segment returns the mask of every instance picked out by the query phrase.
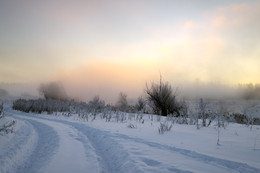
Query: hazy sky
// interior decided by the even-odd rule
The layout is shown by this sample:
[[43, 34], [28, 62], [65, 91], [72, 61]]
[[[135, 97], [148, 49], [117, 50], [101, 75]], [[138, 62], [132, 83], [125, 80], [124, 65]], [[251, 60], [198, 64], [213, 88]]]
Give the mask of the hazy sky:
[[142, 93], [146, 82], [157, 81], [161, 72], [164, 79], [172, 83], [190, 83], [197, 81], [208, 83], [213, 82], [229, 85], [240, 83], [260, 83], [260, 0], [217, 0], [213, 1], [197, 0], [110, 0], [59, 0], [55, 1], [51, 0], [0, 0], [0, 82], [35, 83], [57, 80], [62, 81], [67, 89], [78, 97], [92, 96], [98, 94], [105, 97], [115, 96], [122, 91], [134, 96]]

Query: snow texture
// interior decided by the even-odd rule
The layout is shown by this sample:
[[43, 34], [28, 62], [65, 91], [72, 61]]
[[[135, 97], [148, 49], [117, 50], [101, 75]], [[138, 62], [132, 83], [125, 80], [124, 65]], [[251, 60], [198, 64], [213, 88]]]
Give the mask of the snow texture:
[[109, 173], [120, 172], [149, 172], [160, 173], [175, 172], [179, 173], [198, 172], [226, 172], [255, 173], [260, 172], [260, 148], [260, 144], [255, 144], [258, 135], [260, 136], [259, 126], [254, 126], [252, 130], [242, 125], [234, 124], [230, 124], [226, 129], [221, 131], [221, 145], [216, 145], [216, 131], [215, 127], [203, 128], [197, 131], [195, 126], [181, 125], [174, 125], [172, 130], [162, 135], [158, 134], [157, 127], [160, 122], [146, 123], [143, 124], [132, 121], [136, 128], [128, 128], [126, 123], [106, 122], [97, 119], [92, 122], [85, 122], [79, 121], [74, 118], [56, 117], [48, 115], [40, 115], [24, 113], [12, 110], [9, 106], [6, 110], [7, 118], [13, 119], [17, 122], [14, 134], [0, 136], [0, 173], [23, 172], [31, 173], [36, 172], [78, 172]]

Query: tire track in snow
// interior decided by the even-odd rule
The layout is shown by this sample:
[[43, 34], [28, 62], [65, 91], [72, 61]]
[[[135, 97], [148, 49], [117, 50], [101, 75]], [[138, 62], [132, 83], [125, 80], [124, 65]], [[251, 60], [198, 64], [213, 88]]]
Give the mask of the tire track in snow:
[[[114, 172], [151, 172], [155, 170], [143, 169], [143, 165], [140, 165], [140, 163], [135, 161], [134, 158], [131, 157], [126, 149], [114, 139], [115, 135], [109, 132], [95, 128], [90, 127], [85, 124], [72, 122], [61, 120], [50, 119], [48, 118], [36, 116], [32, 114], [30, 115], [26, 114], [26, 117], [31, 116], [29, 117], [45, 120], [51, 121], [55, 122], [69, 125], [77, 130], [89, 139], [88, 141], [90, 142], [98, 156], [98, 160], [101, 168], [101, 172], [107, 173]], [[171, 166], [167, 168], [169, 173], [170, 172], [189, 173], [190, 171], [183, 170], [178, 168], [171, 165]], [[79, 138], [78, 140], [82, 141], [83, 138]], [[146, 160], [149, 165], [150, 160]]]
[[211, 156], [203, 154], [193, 151], [185, 149], [183, 149], [172, 146], [165, 145], [153, 142], [146, 141], [142, 139], [138, 138], [130, 137], [126, 135], [122, 134], [114, 134], [113, 137], [116, 138], [128, 140], [133, 141], [137, 143], [144, 144], [150, 147], [162, 150], [166, 150], [171, 152], [180, 154], [192, 159], [199, 161], [199, 162], [203, 162], [210, 165], [222, 167], [230, 169], [231, 171], [243, 173], [247, 172], [248, 173], [259, 173], [260, 169], [254, 167], [247, 164], [229, 160], [218, 158]]
[[100, 172], [99, 165], [96, 153], [92, 151], [94, 150], [93, 149], [88, 140], [83, 134], [76, 129], [72, 127], [71, 126], [60, 122], [56, 122], [44, 120], [47, 123], [55, 129], [60, 137], [60, 143], [59, 148], [57, 152], [50, 162], [50, 164], [46, 166], [45, 171], [46, 172], [74, 172], [81, 173], [91, 170], [91, 172], [95, 173], [96, 172]]
[[[80, 134], [86, 137], [87, 139], [80, 137], [79, 136], [75, 138], [79, 141], [84, 142], [85, 145], [84, 145], [86, 149], [90, 149], [90, 148], [94, 149], [98, 157], [99, 165], [101, 167], [101, 171], [99, 171], [103, 173], [130, 172], [141, 173], [145, 171], [143, 171], [137, 167], [134, 160], [131, 159], [128, 153], [123, 147], [110, 137], [109, 133], [104, 131], [99, 130], [95, 128], [90, 127], [85, 124], [70, 122], [62, 120], [58, 120], [40, 117], [32, 114], [25, 114], [21, 113], [22, 116], [24, 116], [33, 118], [41, 120], [47, 121], [68, 125], [76, 129], [79, 133]], [[90, 146], [89, 144], [88, 146], [88, 142], [92, 145]], [[91, 172], [96, 172], [92, 170], [91, 170]]]
[[[51, 121], [69, 125], [73, 127], [79, 131], [82, 135], [86, 136], [93, 147], [95, 151], [99, 157], [100, 165], [102, 169], [102, 172], [127, 172], [124, 170], [129, 170], [129, 172], [144, 172], [141, 167], [135, 166], [139, 163], [137, 163], [133, 159], [127, 150], [123, 147], [121, 143], [117, 141], [118, 139], [137, 143], [161, 150], [182, 155], [192, 160], [215, 166], [219, 168], [227, 169], [234, 172], [247, 172], [251, 173], [260, 172], [260, 169], [248, 165], [248, 164], [214, 157], [199, 153], [189, 150], [161, 144], [153, 142], [146, 141], [142, 139], [138, 138], [130, 137], [126, 135], [120, 134], [115, 134], [105, 131], [90, 127], [85, 124], [77, 123], [61, 120], [57, 120], [33, 116], [32, 117]], [[168, 170], [170, 171], [175, 172], [189, 172], [184, 170], [173, 167]], [[144, 157], [142, 161], [152, 165], [154, 160], [145, 158]], [[83, 141], [83, 137], [79, 137], [78, 141], [79, 140]]]
[[[55, 150], [52, 154], [52, 157], [47, 157], [44, 155], [37, 155], [43, 160], [48, 161], [42, 165], [43, 162], [39, 162], [41, 169], [35, 170], [37, 169], [23, 165], [24, 169], [19, 172], [75, 172], [79, 173], [81, 172], [85, 172], [89, 170], [94, 173], [100, 171], [99, 165], [97, 160], [97, 156], [95, 152], [93, 152], [93, 148], [88, 140], [88, 138], [79, 131], [73, 127], [67, 124], [65, 124], [59, 121], [54, 121], [47, 119], [38, 117], [31, 114], [29, 114], [22, 118], [27, 120], [25, 121], [33, 121], [34, 123], [43, 124], [54, 131], [57, 137], [51, 136], [49, 140], [46, 136], [42, 136], [41, 140], [47, 140], [48, 145], [55, 146]], [[49, 141], [59, 139], [58, 143], [52, 143], [48, 142]], [[40, 130], [47, 132], [46, 128]]]
[[135, 161], [131, 158], [130, 157], [128, 153], [123, 147], [109, 136], [107, 132], [92, 128], [84, 124], [75, 123], [63, 121], [63, 123], [68, 124], [75, 128], [81, 132], [88, 138], [92, 145], [95, 149], [96, 152], [99, 157], [100, 165], [102, 169], [102, 173], [106, 173], [127, 172], [132, 172], [139, 173], [144, 172], [136, 166]]
[[20, 165], [17, 169], [16, 173], [24, 173], [22, 172], [30, 173], [39, 172], [39, 171], [44, 165], [48, 163], [49, 160], [52, 156], [57, 148], [59, 140], [59, 138], [57, 134], [54, 130], [53, 128], [37, 121], [36, 121], [29, 119], [20, 118], [16, 116], [14, 118], [21, 119], [30, 123], [36, 131], [38, 135], [38, 139], [36, 143], [36, 145], [30, 156], [26, 160], [24, 164]]
[[[128, 172], [134, 172], [138, 173], [139, 172], [154, 172], [158, 173], [158, 171], [143, 169], [141, 168], [140, 163], [138, 163], [132, 158], [131, 157], [128, 152], [123, 146], [113, 139], [115, 137], [112, 133], [102, 130], [95, 128], [89, 127], [88, 125], [80, 123], [70, 122], [62, 120], [48, 119], [47, 117], [47, 121], [48, 120], [65, 124], [69, 125], [75, 128], [81, 133], [85, 135], [89, 140], [95, 151], [99, 157], [100, 167], [102, 168], [101, 172], [103, 173]], [[167, 170], [169, 170], [167, 172], [190, 173], [190, 171], [185, 171], [187, 170], [180, 169], [171, 165]], [[166, 171], [162, 171], [160, 172], [164, 172]]]

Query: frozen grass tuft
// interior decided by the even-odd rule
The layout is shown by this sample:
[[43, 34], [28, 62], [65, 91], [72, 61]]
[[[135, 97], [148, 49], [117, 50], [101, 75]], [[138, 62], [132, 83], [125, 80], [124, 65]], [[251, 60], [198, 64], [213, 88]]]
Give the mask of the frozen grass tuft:
[[173, 124], [169, 125], [168, 122], [162, 122], [164, 123], [160, 123], [160, 127], [158, 129], [159, 134], [164, 134], [164, 132], [169, 131], [170, 131], [173, 126]]

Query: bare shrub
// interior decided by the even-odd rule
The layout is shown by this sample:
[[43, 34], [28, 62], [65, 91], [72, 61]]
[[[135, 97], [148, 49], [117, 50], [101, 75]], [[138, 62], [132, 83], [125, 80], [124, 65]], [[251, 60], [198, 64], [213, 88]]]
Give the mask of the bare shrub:
[[188, 124], [188, 119], [185, 117], [178, 117], [175, 119], [175, 123], [180, 124], [184, 124], [188, 125], [189, 123]]
[[131, 122], [127, 127], [130, 128], [137, 128], [137, 126], [132, 124]]
[[164, 134], [164, 132], [169, 131], [170, 131], [173, 126], [173, 124], [169, 125], [168, 122], [162, 122], [164, 123], [160, 123], [160, 127], [158, 129], [159, 134]]
[[149, 104], [152, 108], [154, 113], [158, 115], [161, 115], [166, 116], [169, 114], [175, 114], [177, 117], [180, 116], [180, 111], [181, 107], [180, 104], [177, 103], [176, 98], [176, 90], [174, 93], [171, 86], [169, 83], [165, 83], [160, 80], [160, 84], [152, 83], [150, 87], [147, 84], [145, 90], [146, 92]]
[[231, 114], [231, 116], [235, 121], [236, 123], [243, 124], [247, 124], [248, 123], [248, 119], [246, 115], [237, 113], [233, 113], [235, 114]]
[[256, 125], [260, 125], [260, 118], [255, 117], [254, 119], [253, 117], [253, 124]]
[[106, 122], [110, 122], [112, 117], [112, 114], [110, 110], [109, 114], [106, 115]]

